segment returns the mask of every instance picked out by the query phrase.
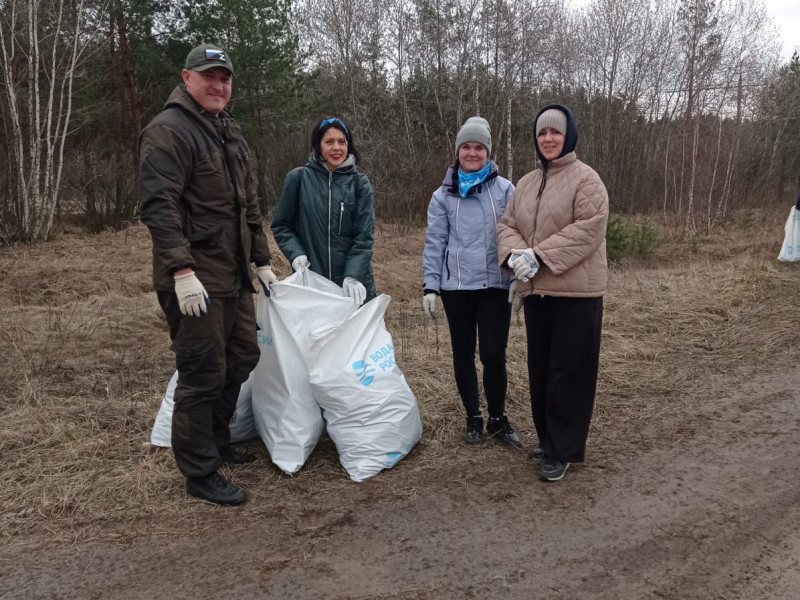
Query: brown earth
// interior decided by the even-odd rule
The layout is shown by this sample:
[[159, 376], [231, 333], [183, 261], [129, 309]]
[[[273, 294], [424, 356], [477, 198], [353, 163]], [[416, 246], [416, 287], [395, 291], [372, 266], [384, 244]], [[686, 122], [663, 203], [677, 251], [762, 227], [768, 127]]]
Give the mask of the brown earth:
[[[148, 234], [140, 227], [90, 238], [67, 232], [51, 243], [0, 251], [0, 351], [6, 359], [0, 379], [0, 598], [50, 599], [227, 598], [433, 599], [468, 598], [662, 599], [800, 599], [800, 331], [797, 314], [800, 268], [776, 263], [781, 225], [771, 221], [683, 241], [665, 231], [657, 259], [614, 267], [607, 301], [597, 407], [586, 464], [572, 468], [561, 483], [542, 484], [526, 454], [489, 443], [470, 449], [460, 441], [462, 415], [451, 376], [447, 328], [428, 324], [420, 314], [419, 266], [422, 232], [383, 225], [376, 237], [376, 273], [379, 289], [394, 296], [386, 322], [394, 337], [399, 362], [419, 402], [425, 428], [421, 444], [395, 467], [359, 484], [349, 481], [326, 438], [297, 476], [285, 476], [272, 466], [261, 443], [251, 443], [261, 460], [228, 472], [252, 493], [244, 507], [222, 509], [186, 498], [169, 452], [149, 448], [145, 442], [172, 368], [164, 326], [148, 287]], [[527, 406], [523, 326], [515, 321], [509, 346], [509, 414], [529, 449], [536, 442]]]

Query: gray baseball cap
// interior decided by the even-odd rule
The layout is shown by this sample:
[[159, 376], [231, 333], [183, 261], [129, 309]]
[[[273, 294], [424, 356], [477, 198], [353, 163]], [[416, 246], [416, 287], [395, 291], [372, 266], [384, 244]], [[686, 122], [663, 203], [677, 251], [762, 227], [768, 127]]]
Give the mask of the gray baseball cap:
[[185, 69], [187, 70], [204, 71], [211, 68], [220, 67], [227, 69], [233, 76], [234, 70], [231, 61], [227, 53], [220, 46], [212, 44], [201, 44], [190, 51], [186, 58]]

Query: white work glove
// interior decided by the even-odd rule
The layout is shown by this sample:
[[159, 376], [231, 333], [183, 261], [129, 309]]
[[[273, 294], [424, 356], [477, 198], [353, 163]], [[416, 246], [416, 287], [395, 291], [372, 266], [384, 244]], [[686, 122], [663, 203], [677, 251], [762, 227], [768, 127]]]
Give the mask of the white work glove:
[[431, 292], [423, 295], [423, 310], [426, 316], [427, 316], [431, 319], [435, 319], [436, 317], [437, 297], [439, 296], [435, 293]]
[[350, 298], [354, 300], [357, 306], [361, 306], [364, 302], [366, 298], [366, 290], [363, 284], [353, 277], [348, 276], [343, 279], [343, 288], [346, 295]]
[[310, 267], [310, 263], [306, 255], [298, 255], [292, 262], [292, 267], [295, 272], [300, 271], [304, 269], [308, 269]]
[[537, 272], [539, 268], [539, 264], [532, 249], [528, 248], [526, 249], [512, 249], [510, 258], [507, 263], [510, 268], [514, 270], [516, 278], [524, 283], [530, 280]]
[[514, 279], [511, 283], [509, 291], [508, 301], [512, 306], [512, 311], [517, 314], [522, 309], [523, 303], [523, 299], [516, 294], [517, 289], [518, 285], [518, 280]]
[[206, 309], [211, 302], [204, 287], [193, 272], [174, 276], [175, 284], [175, 291], [179, 304], [180, 310], [183, 315], [200, 317], [206, 315]]
[[270, 266], [262, 266], [257, 268], [257, 274], [258, 280], [265, 294], [268, 296], [270, 295], [269, 288], [269, 284], [276, 282], [277, 278]]

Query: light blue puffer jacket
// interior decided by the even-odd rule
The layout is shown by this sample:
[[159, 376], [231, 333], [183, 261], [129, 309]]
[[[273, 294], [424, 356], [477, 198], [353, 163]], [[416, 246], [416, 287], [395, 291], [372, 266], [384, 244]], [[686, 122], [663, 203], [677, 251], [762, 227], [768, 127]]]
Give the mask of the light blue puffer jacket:
[[492, 288], [509, 289], [511, 277], [500, 271], [498, 265], [496, 227], [514, 191], [514, 185], [508, 180], [498, 175], [496, 163], [491, 161], [490, 174], [483, 183], [472, 188], [464, 199], [460, 198], [457, 188], [457, 173], [453, 166], [449, 166], [441, 187], [434, 192], [428, 208], [426, 238], [423, 254], [423, 289], [438, 292], [442, 290], [476, 290]]

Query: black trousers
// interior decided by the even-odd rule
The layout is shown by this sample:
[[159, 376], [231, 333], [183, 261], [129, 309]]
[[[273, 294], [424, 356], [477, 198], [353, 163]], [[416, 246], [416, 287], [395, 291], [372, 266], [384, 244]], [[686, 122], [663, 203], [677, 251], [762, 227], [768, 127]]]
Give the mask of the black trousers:
[[603, 298], [581, 298], [529, 296], [524, 299], [524, 305], [528, 353], [528, 364], [533, 422], [545, 456], [565, 462], [583, 462], [594, 403], [598, 371], [603, 309]]
[[171, 443], [178, 468], [187, 477], [203, 476], [216, 471], [221, 463], [220, 450], [230, 445], [229, 422], [235, 410], [241, 386], [255, 367], [260, 356], [257, 340], [257, 326], [252, 293], [242, 292], [236, 297], [213, 297], [204, 317], [185, 316], [181, 314], [175, 293], [158, 292], [158, 299], [167, 319], [178, 372], [178, 381], [174, 396]]
[[455, 380], [467, 416], [481, 415], [477, 374], [475, 362], [476, 333], [479, 350], [479, 357], [483, 367], [483, 385], [487, 400], [489, 416], [497, 419], [505, 414], [505, 399], [507, 387], [506, 348], [508, 340], [511, 314], [511, 306], [508, 302], [508, 290], [491, 288], [483, 290], [441, 291], [441, 299], [447, 317], [451, 339]]

